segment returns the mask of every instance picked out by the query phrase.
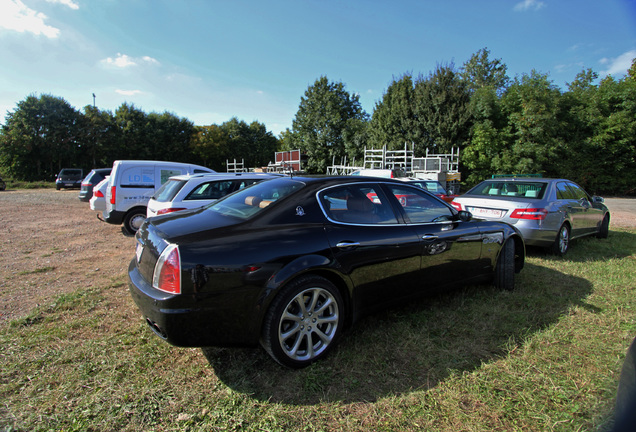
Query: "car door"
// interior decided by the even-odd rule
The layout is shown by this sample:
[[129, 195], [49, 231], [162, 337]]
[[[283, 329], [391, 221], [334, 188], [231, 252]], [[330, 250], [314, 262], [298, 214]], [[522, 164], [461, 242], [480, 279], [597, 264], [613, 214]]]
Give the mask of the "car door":
[[580, 216], [581, 222], [581, 234], [588, 234], [595, 232], [604, 215], [602, 210], [597, 208], [593, 207], [591, 197], [578, 185], [572, 182], [568, 182], [567, 186], [572, 190]]
[[420, 242], [415, 231], [398, 218], [384, 193], [377, 183], [353, 183], [329, 188], [319, 193], [320, 203], [329, 221], [325, 226], [326, 234], [339, 271], [349, 276], [353, 287], [356, 306], [365, 310], [373, 309], [393, 300], [397, 300], [412, 294], [413, 282], [420, 270]]
[[482, 260], [482, 242], [483, 238], [477, 223], [461, 221], [454, 217], [453, 212], [450, 207], [435, 197], [416, 188], [386, 183], [388, 195], [393, 197], [400, 207], [408, 226], [415, 230], [420, 241], [421, 268], [419, 274], [420, 282], [419, 286], [421, 290], [431, 291], [443, 286], [452, 284], [478, 276], [488, 271], [488, 260]]
[[[585, 209], [581, 202], [577, 201], [576, 197], [573, 190], [566, 181], [560, 181], [556, 183], [557, 197], [557, 208], [562, 214], [566, 215], [571, 224], [571, 237], [575, 237], [585, 234], [586, 219]], [[558, 230], [559, 227], [554, 227]]]

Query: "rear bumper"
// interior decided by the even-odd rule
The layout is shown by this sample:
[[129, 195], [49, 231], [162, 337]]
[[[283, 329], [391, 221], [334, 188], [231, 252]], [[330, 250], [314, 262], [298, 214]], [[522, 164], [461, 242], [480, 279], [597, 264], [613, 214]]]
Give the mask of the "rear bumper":
[[103, 215], [104, 219], [104, 221], [109, 223], [112, 224], [118, 225], [122, 224], [124, 218], [126, 213], [124, 212], [116, 211], [112, 211], [110, 212], [104, 211]]
[[247, 320], [240, 320], [240, 313], [230, 314], [235, 319], [228, 319], [228, 313], [214, 297], [201, 298], [191, 294], [174, 295], [154, 289], [141, 275], [137, 268], [135, 258], [130, 263], [128, 270], [129, 290], [133, 300], [141, 312], [146, 322], [153, 332], [168, 343], [181, 347], [230, 346], [255, 346], [258, 342], [258, 334], [251, 334], [246, 327], [241, 327], [240, 323]]

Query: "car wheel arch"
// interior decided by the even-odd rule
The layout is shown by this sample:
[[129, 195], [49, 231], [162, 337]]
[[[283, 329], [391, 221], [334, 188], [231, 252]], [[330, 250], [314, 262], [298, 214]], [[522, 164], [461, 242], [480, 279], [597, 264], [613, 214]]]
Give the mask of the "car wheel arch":
[[[262, 295], [260, 297], [261, 300], [259, 305], [261, 312], [259, 318], [259, 327], [262, 327], [263, 321], [269, 307], [276, 296], [283, 288], [301, 277], [314, 276], [318, 276], [326, 279], [334, 285], [340, 293], [345, 306], [345, 327], [351, 323], [352, 311], [352, 296], [353, 288], [350, 281], [347, 277], [328, 267], [331, 263], [326, 257], [317, 255], [311, 255], [295, 259], [282, 268], [270, 277]], [[303, 261], [303, 269], [299, 271], [298, 267], [299, 261]]]

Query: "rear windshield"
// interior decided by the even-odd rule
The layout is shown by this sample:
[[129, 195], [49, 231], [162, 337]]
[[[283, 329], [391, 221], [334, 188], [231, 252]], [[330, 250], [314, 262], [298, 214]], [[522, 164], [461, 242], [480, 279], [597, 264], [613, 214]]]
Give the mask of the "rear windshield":
[[170, 179], [160, 187], [157, 191], [153, 197], [154, 200], [160, 202], [171, 202], [176, 195], [187, 182], [183, 180]]
[[408, 183], [410, 184], [419, 187], [430, 192], [434, 194], [447, 194], [445, 190], [441, 185], [441, 184], [436, 181], [414, 181]]
[[546, 189], [547, 183], [543, 182], [504, 181], [486, 181], [481, 183], [466, 193], [466, 195], [475, 196], [481, 196], [500, 197], [504, 196], [513, 197], [518, 197], [538, 199], [542, 199]]
[[247, 219], [255, 215], [289, 195], [305, 186], [303, 182], [297, 181], [287, 178], [281, 178], [260, 182], [242, 189], [235, 193], [227, 196], [206, 206], [206, 210], [241, 219]]

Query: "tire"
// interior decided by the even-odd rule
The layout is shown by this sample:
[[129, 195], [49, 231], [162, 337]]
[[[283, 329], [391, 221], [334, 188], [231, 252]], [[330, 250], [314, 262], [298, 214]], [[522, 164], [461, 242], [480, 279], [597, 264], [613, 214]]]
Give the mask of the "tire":
[[495, 275], [494, 284], [496, 288], [509, 291], [513, 291], [515, 284], [515, 242], [513, 239], [509, 239], [503, 246], [500, 252], [498, 260], [495, 269]]
[[6, 183], [4, 181], [0, 181], [0, 191], [2, 191], [6, 190]]
[[570, 230], [568, 224], [563, 224], [560, 228], [554, 243], [550, 248], [552, 253], [558, 256], [564, 256], [569, 249], [570, 237]]
[[126, 215], [123, 221], [123, 228], [126, 233], [130, 235], [135, 235], [137, 231], [141, 226], [141, 225], [146, 218], [146, 213], [145, 209], [133, 209]]
[[318, 276], [306, 276], [293, 281], [283, 289], [273, 301], [265, 316], [261, 340], [262, 345], [272, 358], [282, 365], [293, 368], [300, 368], [305, 367], [322, 358], [336, 345], [344, 324], [344, 306], [341, 295], [337, 289], [330, 281]]
[[604, 239], [608, 238], [609, 232], [609, 215], [606, 215], [601, 223], [599, 231], [598, 231], [596, 236], [600, 239]]

